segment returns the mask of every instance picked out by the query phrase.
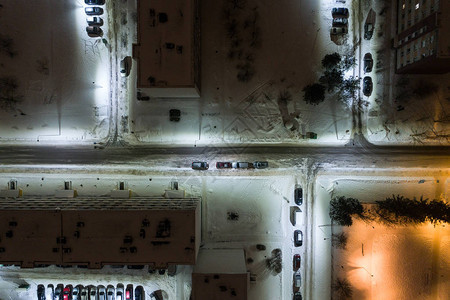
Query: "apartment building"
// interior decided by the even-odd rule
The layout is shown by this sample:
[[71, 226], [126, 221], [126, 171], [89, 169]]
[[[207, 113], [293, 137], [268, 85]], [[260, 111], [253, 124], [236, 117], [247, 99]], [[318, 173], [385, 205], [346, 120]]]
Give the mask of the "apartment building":
[[396, 73], [431, 73], [446, 73], [450, 71], [450, 1], [440, 0], [398, 0], [397, 27], [397, 34], [394, 40], [394, 46], [396, 49]]

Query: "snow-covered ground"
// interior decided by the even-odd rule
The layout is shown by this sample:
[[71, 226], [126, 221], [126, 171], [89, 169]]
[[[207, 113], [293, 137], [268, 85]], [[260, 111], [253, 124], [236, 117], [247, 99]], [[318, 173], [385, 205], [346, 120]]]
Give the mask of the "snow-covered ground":
[[[363, 171], [360, 176], [338, 174], [319, 176], [316, 182], [314, 206], [314, 219], [312, 225], [313, 246], [312, 269], [312, 299], [330, 299], [332, 292], [331, 286], [337, 278], [347, 279], [352, 286], [354, 298], [359, 299], [412, 299], [416, 298], [427, 299], [448, 299], [448, 280], [450, 275], [446, 253], [450, 236], [450, 231], [446, 225], [430, 225], [399, 227], [386, 227], [376, 223], [366, 223], [359, 221], [349, 227], [331, 226], [328, 215], [330, 199], [337, 196], [354, 197], [367, 204], [394, 195], [401, 195], [411, 198], [448, 199], [448, 192], [450, 185], [449, 177], [438, 170], [422, 170], [418, 172], [403, 171], [381, 176], [365, 175]], [[342, 231], [347, 232], [349, 240], [345, 251], [331, 247], [331, 235]]]

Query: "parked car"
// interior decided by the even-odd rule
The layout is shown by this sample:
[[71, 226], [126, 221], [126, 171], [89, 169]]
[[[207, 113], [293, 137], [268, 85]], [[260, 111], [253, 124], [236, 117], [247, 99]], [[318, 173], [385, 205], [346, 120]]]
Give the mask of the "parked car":
[[54, 300], [54, 288], [53, 284], [48, 284], [46, 290], [46, 298], [47, 300], [49, 299]]
[[333, 18], [340, 17], [348, 18], [349, 14], [349, 10], [346, 8], [341, 7], [339, 8], [332, 8], [332, 16]]
[[295, 254], [293, 257], [293, 269], [294, 271], [298, 271], [300, 269], [301, 265], [301, 258], [299, 254]]
[[206, 162], [193, 162], [192, 165], [192, 169], [197, 170], [207, 170], [209, 168], [209, 164]]
[[128, 284], [125, 291], [125, 299], [128, 300], [133, 300], [133, 285], [129, 284]]
[[232, 168], [232, 163], [230, 162], [217, 162], [216, 164], [216, 168], [219, 169], [223, 169]]
[[298, 272], [294, 274], [294, 285], [296, 288], [300, 288], [301, 286], [301, 277], [300, 272], [299, 274]]
[[253, 168], [253, 164], [248, 162], [233, 162], [232, 165], [233, 168], [242, 169], [246, 169]]
[[178, 122], [180, 121], [181, 111], [177, 109], [170, 109], [169, 112], [170, 121]]
[[340, 27], [347, 26], [348, 24], [348, 19], [346, 18], [333, 18], [332, 25], [334, 27]]
[[103, 19], [100, 17], [94, 17], [90, 16], [86, 18], [86, 21], [89, 26], [102, 26], [104, 23]]
[[124, 285], [122, 284], [118, 284], [116, 288], [116, 300], [124, 300]]
[[100, 7], [86, 7], [85, 10], [86, 15], [102, 15], [103, 13], [103, 9]]
[[99, 37], [103, 36], [103, 31], [100, 27], [92, 26], [87, 26], [86, 29], [86, 31], [89, 37]]
[[370, 73], [372, 71], [373, 65], [373, 59], [371, 53], [366, 53], [364, 56], [364, 64], [363, 68], [365, 73]]
[[44, 300], [46, 299], [45, 290], [45, 286], [41, 284], [40, 283], [37, 287], [37, 299], [40, 300]]
[[295, 292], [294, 295], [294, 300], [302, 300], [302, 296], [300, 292]]
[[80, 292], [80, 300], [88, 300], [89, 292], [88, 288], [86, 287], [81, 287]]
[[373, 34], [373, 29], [374, 31], [373, 24], [371, 23], [366, 23], [364, 26], [364, 39], [369, 40], [372, 38]]
[[346, 34], [348, 33], [348, 29], [345, 27], [332, 27], [330, 33], [333, 35]]
[[107, 297], [107, 300], [115, 300], [115, 290], [114, 286], [110, 285], [109, 286], [108, 284], [106, 293]]
[[103, 5], [105, 4], [105, 0], [85, 0], [85, 4], [90, 5]]
[[127, 56], [121, 60], [120, 63], [120, 73], [121, 77], [125, 77], [129, 76], [131, 68], [132, 62], [132, 60], [130, 56]]
[[177, 265], [172, 264], [170, 265], [169, 265], [167, 270], [168, 274], [168, 276], [175, 276], [177, 272]]
[[297, 205], [302, 205], [303, 201], [303, 191], [301, 187], [297, 187], [294, 191], [294, 200]]
[[97, 287], [95, 286], [90, 286], [89, 289], [89, 300], [97, 300]]
[[98, 300], [106, 300], [106, 290], [105, 286], [101, 285], [99, 285], [98, 288]]
[[370, 96], [372, 92], [373, 86], [372, 80], [370, 76], [365, 76], [363, 80], [363, 94], [368, 97]]
[[269, 165], [267, 161], [257, 161], [253, 163], [253, 166], [258, 169], [263, 169], [268, 167]]
[[62, 284], [58, 284], [55, 289], [54, 295], [54, 299], [56, 300], [60, 300], [62, 297], [62, 295], [64, 287]]
[[80, 300], [80, 288], [79, 286], [75, 286], [74, 288], [73, 286], [72, 295], [72, 300]]
[[135, 289], [135, 300], [143, 300], [144, 298], [144, 290], [142, 286], [137, 286]]
[[293, 219], [294, 223], [294, 226], [296, 226], [300, 225], [301, 217], [301, 213], [302, 213], [300, 209], [298, 209], [294, 211]]
[[294, 243], [295, 247], [297, 247], [302, 246], [303, 242], [303, 234], [301, 230], [295, 230], [294, 233]]
[[72, 285], [66, 285], [64, 289], [63, 290], [63, 300], [72, 300]]

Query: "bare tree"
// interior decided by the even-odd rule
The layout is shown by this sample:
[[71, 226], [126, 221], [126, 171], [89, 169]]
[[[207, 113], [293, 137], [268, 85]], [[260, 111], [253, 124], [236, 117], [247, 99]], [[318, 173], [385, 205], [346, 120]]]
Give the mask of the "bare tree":
[[351, 299], [353, 294], [353, 289], [348, 280], [344, 278], [337, 278], [332, 286], [333, 291], [337, 293], [339, 299]]

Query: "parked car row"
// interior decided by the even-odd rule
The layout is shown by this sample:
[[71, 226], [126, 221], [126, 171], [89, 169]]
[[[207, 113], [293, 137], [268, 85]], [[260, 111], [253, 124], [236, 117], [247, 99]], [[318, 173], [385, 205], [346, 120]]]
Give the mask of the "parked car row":
[[78, 285], [74, 287], [70, 285], [57, 284], [55, 288], [53, 284], [48, 284], [46, 288], [43, 284], [39, 284], [37, 288], [37, 299], [40, 300], [144, 300], [144, 290], [142, 286], [138, 286], [133, 290], [133, 285], [129, 284], [125, 288], [123, 284], [117, 284], [117, 286], [109, 285], [106, 287], [102, 285], [96, 286], [93, 285], [87, 286]]
[[[85, 8], [85, 12], [88, 17], [86, 18], [87, 24], [86, 31], [89, 37], [99, 37], [103, 36], [103, 31], [101, 27], [104, 23], [103, 19], [99, 16], [103, 14], [103, 8], [96, 6], [89, 6]], [[103, 5], [105, 4], [105, 0], [85, 0], [85, 4], [90, 5]]]
[[[264, 169], [268, 167], [269, 165], [267, 161], [256, 161], [252, 163], [250, 162], [217, 162], [216, 165], [216, 169]], [[210, 165], [206, 162], [193, 162], [192, 165], [192, 169], [197, 170], [208, 170]]]
[[332, 8], [332, 19], [333, 17], [332, 23], [331, 34], [333, 35], [344, 34], [348, 33], [348, 24], [349, 10], [346, 8], [341, 8], [343, 7], [339, 8]]
[[[302, 296], [300, 291], [301, 285], [301, 275], [300, 271], [301, 263], [301, 258], [300, 254], [293, 254], [293, 269], [294, 273], [293, 277], [294, 293], [294, 300], [302, 300]], [[300, 207], [303, 203], [303, 191], [302, 187], [296, 187], [294, 191], [294, 201], [297, 206], [294, 211], [293, 220], [293, 225], [297, 227], [300, 223], [301, 213]], [[294, 246], [299, 247], [303, 245], [303, 232], [297, 228], [294, 232]]]

